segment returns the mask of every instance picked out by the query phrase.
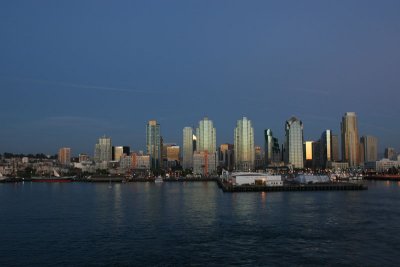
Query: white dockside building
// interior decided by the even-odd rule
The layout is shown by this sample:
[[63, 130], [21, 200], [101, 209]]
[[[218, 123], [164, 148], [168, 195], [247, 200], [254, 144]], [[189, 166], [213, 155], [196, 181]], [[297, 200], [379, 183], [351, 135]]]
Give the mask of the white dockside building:
[[256, 185], [276, 186], [282, 186], [283, 184], [282, 176], [280, 175], [268, 175], [264, 173], [242, 172], [235, 172], [237, 173], [232, 173], [230, 176], [233, 185], [242, 185], [247, 184], [251, 185], [258, 184]]

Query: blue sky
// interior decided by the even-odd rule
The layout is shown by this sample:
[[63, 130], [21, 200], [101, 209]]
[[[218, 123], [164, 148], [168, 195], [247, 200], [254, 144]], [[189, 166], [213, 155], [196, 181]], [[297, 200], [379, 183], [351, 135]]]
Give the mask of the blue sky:
[[339, 134], [341, 116], [348, 111], [357, 112], [360, 134], [377, 135], [381, 152], [386, 145], [400, 149], [399, 99], [400, 93], [400, 1], [131, 1], [33, 1], [0, 1], [0, 78], [1, 106], [0, 152], [54, 153], [62, 146], [71, 146], [74, 155], [84, 151], [91, 154], [98, 137], [104, 134], [111, 136], [114, 145], [130, 145], [133, 150], [143, 150], [145, 146], [145, 124], [150, 119], [159, 120], [164, 141], [181, 143], [183, 126], [196, 126], [202, 117], [207, 116], [214, 121], [217, 132], [217, 143], [233, 142], [233, 130], [238, 119], [245, 115], [254, 122], [256, 144], [263, 145], [263, 129], [271, 128], [282, 143], [285, 120], [294, 115], [303, 120], [305, 140], [317, 140], [325, 128]]

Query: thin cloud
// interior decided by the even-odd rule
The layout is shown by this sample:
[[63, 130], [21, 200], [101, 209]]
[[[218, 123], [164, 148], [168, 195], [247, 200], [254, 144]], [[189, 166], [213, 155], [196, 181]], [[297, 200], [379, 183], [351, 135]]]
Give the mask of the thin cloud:
[[34, 79], [18, 78], [18, 79], [6, 77], [0, 77], [3, 79], [26, 82], [41, 84], [51, 85], [70, 88], [81, 89], [91, 90], [104, 91], [122, 92], [129, 93], [140, 93], [145, 94], [162, 93], [152, 90], [140, 90], [132, 88], [125, 88], [111, 87], [92, 85], [83, 84], [79, 84], [63, 82], [56, 81], [42, 80]]

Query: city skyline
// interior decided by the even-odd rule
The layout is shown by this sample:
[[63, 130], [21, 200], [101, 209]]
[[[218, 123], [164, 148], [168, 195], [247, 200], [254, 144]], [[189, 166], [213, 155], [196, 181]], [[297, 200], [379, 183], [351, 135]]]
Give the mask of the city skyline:
[[113, 144], [130, 146], [134, 150], [146, 150], [146, 140], [143, 134], [145, 121], [156, 119], [162, 126], [162, 137], [169, 142], [181, 144], [181, 128], [191, 126], [205, 116], [210, 116], [218, 130], [217, 144], [233, 143], [232, 134], [236, 119], [245, 116], [253, 121], [255, 144], [263, 147], [264, 129], [271, 129], [281, 144], [285, 135], [284, 121], [294, 115], [303, 121], [305, 140], [319, 140], [322, 130], [331, 129], [334, 134], [340, 134], [340, 117], [347, 111], [357, 112], [359, 135], [374, 136], [379, 139], [379, 154], [386, 146], [400, 150], [400, 125], [393, 123], [399, 114], [400, 78], [397, 73], [400, 68], [399, 1], [353, 1], [344, 3], [259, 1], [246, 2], [214, 1], [131, 2], [119, 1], [112, 5], [102, 1], [69, 1], [55, 4], [51, 1], [42, 1], [40, 5], [31, 1], [9, 1], [0, 3], [0, 31], [2, 38], [0, 45], [0, 89], [3, 101], [0, 107], [0, 152], [56, 154], [60, 147], [70, 147], [74, 153], [93, 153], [93, 145], [97, 137], [105, 134], [113, 138]]

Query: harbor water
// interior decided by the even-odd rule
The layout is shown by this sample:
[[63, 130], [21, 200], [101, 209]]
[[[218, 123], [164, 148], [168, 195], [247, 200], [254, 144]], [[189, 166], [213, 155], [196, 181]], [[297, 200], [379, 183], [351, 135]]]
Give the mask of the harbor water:
[[368, 190], [352, 191], [223, 193], [214, 182], [134, 183], [119, 184], [97, 183], [30, 183], [0, 184], [0, 266], [177, 266], [181, 265], [210, 266], [242, 265], [249, 266], [302, 266], [306, 265], [321, 266], [400, 266], [400, 182], [367, 181]]

